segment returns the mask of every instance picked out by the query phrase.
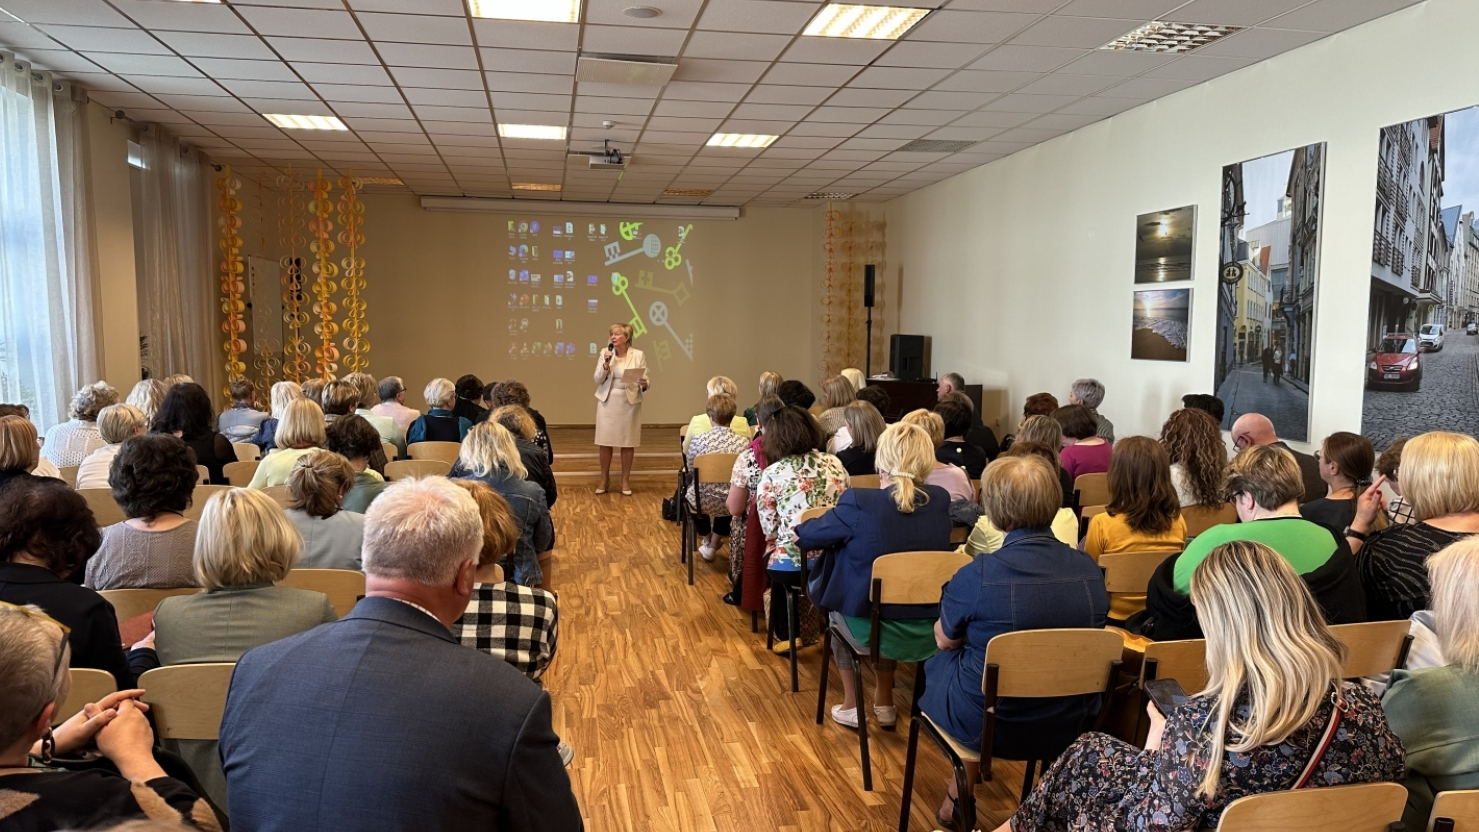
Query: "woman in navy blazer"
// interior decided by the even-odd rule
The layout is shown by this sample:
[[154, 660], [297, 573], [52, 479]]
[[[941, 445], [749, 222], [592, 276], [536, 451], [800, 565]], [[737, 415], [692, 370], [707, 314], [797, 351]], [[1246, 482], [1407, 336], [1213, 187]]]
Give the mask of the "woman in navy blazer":
[[[921, 427], [901, 423], [888, 427], [878, 441], [876, 459], [881, 489], [848, 489], [831, 511], [796, 528], [801, 551], [837, 547], [820, 565], [811, 582], [811, 597], [816, 605], [830, 611], [831, 620], [845, 631], [862, 652], [869, 651], [871, 564], [881, 555], [908, 551], [944, 551], [950, 549], [949, 493], [924, 481], [934, 467], [933, 443]], [[874, 710], [879, 725], [889, 730], [896, 724], [897, 712], [891, 701], [896, 661], [922, 661], [937, 652], [932, 632], [936, 608], [893, 610], [882, 623], [881, 644], [875, 666], [877, 683]], [[832, 708], [833, 719], [844, 726], [856, 727], [858, 699], [855, 668], [844, 644], [833, 645], [844, 692], [844, 702]]]

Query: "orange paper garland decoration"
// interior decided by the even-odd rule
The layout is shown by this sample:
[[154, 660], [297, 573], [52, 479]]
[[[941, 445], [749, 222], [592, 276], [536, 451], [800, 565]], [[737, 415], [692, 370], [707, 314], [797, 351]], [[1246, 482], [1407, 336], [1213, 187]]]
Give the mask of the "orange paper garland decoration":
[[[222, 234], [218, 245], [223, 254], [220, 265], [223, 321], [221, 327], [225, 335], [223, 349], [226, 354], [225, 368], [228, 381], [243, 377], [247, 368], [240, 358], [248, 348], [242, 336], [245, 331], [243, 292], [244, 259], [241, 254], [242, 240], [239, 234], [242, 226], [239, 214], [243, 204], [235, 195], [242, 186], [241, 181], [233, 176], [229, 164], [215, 183], [220, 194], [216, 206], [220, 214], [216, 220]], [[229, 387], [225, 392], [229, 398]]]
[[342, 342], [347, 352], [345, 368], [353, 373], [362, 372], [368, 369], [370, 344], [366, 337], [369, 328], [365, 318], [366, 303], [359, 293], [367, 286], [364, 276], [365, 262], [358, 254], [358, 248], [365, 242], [361, 227], [365, 207], [358, 198], [359, 181], [351, 171], [337, 181], [344, 191], [338, 203], [339, 213], [338, 218], [343, 228], [337, 238], [347, 249], [347, 256], [341, 260], [343, 277], [345, 321], [343, 329], [347, 336]]
[[314, 333], [319, 336], [320, 344], [315, 350], [317, 372], [322, 379], [331, 379], [337, 371], [340, 353], [333, 340], [340, 330], [333, 318], [339, 307], [330, 299], [338, 288], [334, 280], [338, 273], [338, 266], [329, 258], [335, 247], [330, 235], [334, 225], [329, 218], [333, 203], [329, 193], [332, 185], [319, 171], [311, 185], [314, 195], [308, 206], [309, 212], [315, 218], [309, 222], [309, 230], [315, 237], [309, 248], [317, 257], [312, 269], [316, 277], [313, 287], [316, 298], [312, 308], [319, 320], [314, 326]]

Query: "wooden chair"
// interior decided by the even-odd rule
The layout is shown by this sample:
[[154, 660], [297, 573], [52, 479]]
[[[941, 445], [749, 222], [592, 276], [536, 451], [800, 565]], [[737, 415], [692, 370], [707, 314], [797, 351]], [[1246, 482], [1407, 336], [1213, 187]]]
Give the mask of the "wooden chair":
[[1331, 631], [1346, 647], [1347, 652], [1342, 675], [1346, 678], [1356, 678], [1387, 673], [1395, 668], [1403, 667], [1412, 641], [1409, 620], [1358, 623], [1330, 626]]
[[55, 711], [52, 725], [58, 725], [82, 710], [85, 705], [96, 702], [117, 690], [116, 681], [110, 672], [89, 668], [71, 668], [69, 672], [70, 680], [70, 690], [66, 699]]
[[143, 701], [149, 705], [158, 739], [195, 740], [217, 740], [218, 734], [234, 663], [201, 663], [161, 667], [148, 671], [139, 678], [138, 686], [146, 691]]
[[1107, 480], [1107, 473], [1080, 474], [1074, 481], [1075, 507], [1106, 505], [1111, 501]]
[[1436, 795], [1431, 815], [1426, 828], [1428, 832], [1432, 832], [1436, 820], [1445, 818], [1454, 821], [1454, 832], [1472, 832], [1479, 829], [1479, 790], [1454, 790], [1441, 792]]
[[261, 456], [261, 449], [258, 445], [251, 443], [233, 443], [233, 448], [235, 452], [237, 461], [253, 461], [260, 460]]
[[972, 479], [970, 482], [973, 490], [974, 498], [978, 503], [980, 499], [981, 489], [981, 483], [980, 479]]
[[420, 460], [401, 460], [388, 462], [385, 467], [385, 478], [390, 481], [415, 477], [434, 476], [446, 476], [450, 471], [452, 466], [448, 463], [435, 459], [422, 459]]
[[872, 475], [854, 475], [849, 477], [849, 487], [856, 488], [869, 488], [876, 489], [881, 487], [880, 483], [880, 479], [878, 475], [874, 474]]
[[407, 449], [409, 457], [413, 460], [439, 460], [445, 462], [450, 466], [456, 464], [461, 448], [461, 443], [441, 441], [425, 441], [411, 444]]
[[272, 498], [280, 506], [285, 509], [288, 507], [290, 496], [286, 485], [270, 486], [263, 489], [264, 494]]
[[76, 489], [79, 467], [81, 466], [62, 466], [58, 468], [61, 479], [71, 488]]
[[[907, 832], [919, 735], [922, 729], [947, 757], [953, 767], [957, 791], [956, 828], [975, 829], [976, 811], [973, 789], [965, 774], [964, 762], [979, 762], [981, 779], [991, 780], [996, 702], [1001, 697], [1038, 698], [1093, 694], [1104, 696], [1095, 730], [1101, 726], [1111, 709], [1114, 690], [1113, 682], [1121, 662], [1123, 641], [1116, 631], [1083, 628], [1015, 631], [996, 636], [987, 645], [983, 688], [986, 704], [979, 754], [957, 742], [920, 710], [911, 721], [903, 784], [899, 831]], [[1037, 756], [1027, 762], [1021, 796], [1024, 800], [1031, 789], [1037, 767], [1059, 756], [1064, 748], [1043, 746], [1031, 750]]]
[[105, 527], [116, 523], [123, 522], [126, 518], [122, 509], [113, 498], [111, 488], [94, 488], [92, 489], [79, 489], [77, 493], [82, 496], [92, 511], [96, 522], [99, 527]]
[[[732, 453], [710, 453], [700, 455], [694, 458], [688, 483], [693, 483], [697, 499], [701, 484], [729, 483], [738, 454]], [[694, 555], [697, 551], [695, 514], [708, 513], [713, 507], [691, 504], [681, 514], [683, 539], [680, 558], [687, 563], [688, 585], [694, 585]], [[685, 484], [681, 501], [687, 503], [687, 488]]]
[[199, 593], [199, 587], [185, 587], [168, 589], [126, 589], [102, 590], [98, 593], [113, 606], [117, 620], [123, 622], [145, 613], [152, 613], [163, 598]]
[[1389, 825], [1401, 820], [1407, 797], [1406, 789], [1400, 783], [1373, 783], [1365, 784], [1277, 791], [1243, 797], [1232, 802], [1224, 812], [1218, 832], [1387, 832]]
[[366, 579], [362, 572], [345, 569], [294, 568], [278, 585], [325, 593], [340, 617], [346, 616], [366, 593]]
[[198, 477], [197, 480], [197, 485], [206, 484], [210, 482], [209, 470], [206, 466], [198, 465], [196, 467]]
[[184, 516], [188, 519], [199, 521], [207, 501], [213, 494], [231, 489], [230, 485], [197, 485], [192, 492], [191, 505], [184, 511]]
[[961, 526], [952, 526], [950, 538], [950, 542], [955, 545], [964, 544], [973, 528]]
[[1237, 515], [1235, 507], [1230, 503], [1219, 506], [1210, 506], [1202, 505], [1186, 506], [1181, 509], [1181, 513], [1186, 525], [1187, 539], [1192, 538], [1204, 532], [1213, 526], [1237, 522]]
[[1079, 540], [1083, 540], [1087, 535], [1089, 524], [1093, 517], [1107, 512], [1107, 505], [1089, 505], [1091, 506], [1082, 507], [1079, 515], [1078, 534]]
[[[830, 624], [824, 632], [817, 712], [817, 724], [824, 724], [828, 676], [832, 641], [835, 637], [852, 656], [854, 666], [858, 668], [857, 681], [861, 683], [861, 658], [875, 659], [875, 647], [881, 639], [882, 605], [938, 605], [944, 585], [962, 568], [973, 560], [970, 556], [953, 552], [917, 551], [879, 556], [873, 563], [870, 593], [870, 646], [859, 645], [846, 628]], [[857, 708], [859, 741], [864, 790], [873, 790], [867, 726], [867, 707], [863, 702], [862, 687], [859, 683]], [[923, 691], [923, 661], [915, 665], [916, 683], [910, 710], [912, 714]]]
[[236, 487], [248, 487], [260, 463], [260, 460], [242, 460], [237, 462], [227, 463], [222, 469], [229, 485]]
[[400, 453], [398, 448], [392, 443], [382, 441], [382, 450], [387, 461], [396, 461]]
[[1189, 694], [1205, 689], [1208, 679], [1205, 656], [1207, 643], [1203, 639], [1189, 640], [1153, 642], [1147, 645], [1144, 652], [1140, 673], [1134, 689], [1140, 694], [1140, 706], [1136, 712], [1136, 726], [1133, 740], [1136, 744], [1143, 745], [1149, 726], [1149, 719], [1142, 706], [1148, 698], [1144, 692], [1145, 683], [1157, 679], [1176, 679]]
[[[1098, 556], [1098, 564], [1104, 573], [1106, 590], [1111, 596], [1140, 596], [1142, 605], [1152, 576], [1165, 561], [1177, 553], [1166, 551], [1107, 553]], [[1122, 604], [1129, 604], [1130, 600], [1122, 600]]]

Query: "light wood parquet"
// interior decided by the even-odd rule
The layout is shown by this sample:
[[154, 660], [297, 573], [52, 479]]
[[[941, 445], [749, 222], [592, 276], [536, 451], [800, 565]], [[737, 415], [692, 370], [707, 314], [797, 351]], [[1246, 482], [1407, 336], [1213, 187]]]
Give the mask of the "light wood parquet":
[[[764, 633], [751, 634], [749, 615], [718, 600], [727, 589], [727, 544], [712, 563], [698, 562], [692, 588], [678, 559], [678, 526], [660, 520], [658, 504], [669, 488], [638, 481], [635, 496], [595, 495], [589, 485], [574, 483], [563, 489], [553, 512], [558, 538], [552, 583], [560, 598], [560, 645], [545, 681], [554, 703], [554, 728], [576, 751], [569, 773], [589, 830], [603, 832], [726, 832], [730, 830], [782, 830], [786, 832], [889, 830], [897, 828], [908, 723], [905, 716], [914, 673], [901, 666], [894, 699], [901, 713], [898, 732], [871, 731], [875, 791], [862, 791], [857, 734], [832, 723], [814, 724], [820, 645], [801, 651], [801, 692], [789, 693], [789, 662], [766, 649]], [[941, 754], [922, 737], [910, 829], [931, 831], [949, 770]], [[980, 828], [992, 829], [1014, 810], [1022, 775], [1022, 764], [998, 761], [994, 780], [977, 786]], [[829, 689], [829, 707], [841, 700], [835, 666]]]

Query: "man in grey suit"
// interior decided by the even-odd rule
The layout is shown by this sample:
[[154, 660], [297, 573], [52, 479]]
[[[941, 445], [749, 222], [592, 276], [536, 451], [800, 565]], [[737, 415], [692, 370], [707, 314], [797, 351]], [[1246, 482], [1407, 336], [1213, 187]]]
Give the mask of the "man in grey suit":
[[482, 522], [472, 496], [442, 477], [396, 482], [372, 504], [366, 518], [363, 558], [368, 594], [343, 620], [248, 651], [236, 665], [221, 726], [220, 749], [228, 786], [232, 826], [239, 832], [300, 832], [353, 829], [363, 832], [420, 832], [424, 830], [582, 830], [584, 825], [556, 746], [549, 695], [508, 663], [458, 644], [448, 629], [467, 608], [482, 542]]

